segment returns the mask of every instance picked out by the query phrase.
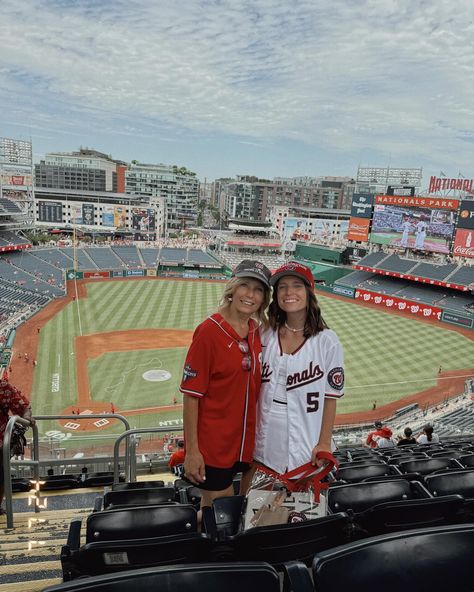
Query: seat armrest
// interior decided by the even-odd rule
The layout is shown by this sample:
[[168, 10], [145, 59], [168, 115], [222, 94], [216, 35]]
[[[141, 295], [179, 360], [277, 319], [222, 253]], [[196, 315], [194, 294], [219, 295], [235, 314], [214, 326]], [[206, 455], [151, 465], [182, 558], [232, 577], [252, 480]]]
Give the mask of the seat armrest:
[[290, 562], [283, 565], [284, 575], [283, 588], [283, 592], [314, 592], [313, 584], [307, 567], [301, 562]]
[[73, 519], [70, 524], [69, 529], [67, 541], [67, 546], [72, 550], [76, 550], [80, 548], [80, 536], [81, 532], [82, 520], [80, 519]]

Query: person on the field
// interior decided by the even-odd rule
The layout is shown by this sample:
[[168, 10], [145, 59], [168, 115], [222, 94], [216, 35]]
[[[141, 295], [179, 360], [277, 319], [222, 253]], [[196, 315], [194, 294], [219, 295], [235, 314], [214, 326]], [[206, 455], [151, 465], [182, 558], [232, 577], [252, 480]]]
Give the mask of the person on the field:
[[309, 462], [319, 467], [325, 462], [317, 457], [319, 451], [332, 452], [332, 437], [337, 401], [344, 393], [343, 349], [337, 335], [329, 329], [322, 316], [314, 291], [314, 281], [311, 269], [297, 262], [290, 262], [276, 270], [270, 281], [274, 289], [272, 301], [269, 308], [269, 318], [270, 328], [262, 332], [263, 364], [262, 387], [258, 404], [257, 434], [254, 457], [255, 461], [279, 473], [294, 469]]
[[415, 244], [415, 249], [420, 249], [420, 250], [424, 249], [424, 242], [426, 238], [426, 234], [427, 224], [424, 220], [419, 220], [416, 225], [416, 229], [415, 236], [416, 234]]
[[32, 417], [32, 412], [28, 398], [17, 389], [10, 384], [7, 380], [1, 379], [0, 382], [0, 514], [6, 513], [1, 507], [3, 500], [4, 488], [3, 449], [3, 444], [6, 427], [9, 420], [9, 413], [20, 416], [29, 421], [32, 426], [35, 423]]
[[402, 235], [401, 239], [400, 244], [403, 248], [408, 246], [409, 234], [411, 227], [411, 225], [408, 219], [409, 218], [404, 218], [402, 225]]
[[183, 394], [183, 415], [186, 453], [184, 463], [185, 477], [202, 490], [201, 506], [210, 506], [217, 497], [233, 495], [233, 477], [240, 472], [244, 473], [241, 488], [245, 491], [246, 478], [253, 456], [255, 439], [256, 405], [261, 383], [261, 346], [259, 326], [267, 324], [266, 311], [269, 301], [271, 272], [262, 263], [252, 260], [244, 260], [234, 270], [231, 280], [227, 283], [217, 312], [209, 317], [196, 328], [185, 362], [180, 390]]

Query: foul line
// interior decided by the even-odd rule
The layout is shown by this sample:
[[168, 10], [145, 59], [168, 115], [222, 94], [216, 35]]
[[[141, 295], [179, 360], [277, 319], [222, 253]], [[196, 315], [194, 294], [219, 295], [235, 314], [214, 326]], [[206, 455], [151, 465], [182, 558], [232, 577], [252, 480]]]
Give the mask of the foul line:
[[461, 375], [445, 377], [435, 377], [425, 378], [414, 380], [394, 382], [369, 384], [346, 387], [345, 390], [373, 387], [389, 386], [398, 385], [430, 381], [443, 380], [452, 380], [456, 378], [473, 378], [472, 373], [467, 375]]

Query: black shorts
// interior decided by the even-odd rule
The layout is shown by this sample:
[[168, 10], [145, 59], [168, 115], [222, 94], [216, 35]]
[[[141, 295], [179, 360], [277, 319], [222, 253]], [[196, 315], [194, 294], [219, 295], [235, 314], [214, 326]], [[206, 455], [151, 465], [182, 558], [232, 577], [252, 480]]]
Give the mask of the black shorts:
[[250, 467], [250, 463], [240, 462], [236, 462], [231, 468], [218, 468], [205, 465], [206, 481], [198, 485], [200, 489], [208, 491], [221, 491], [226, 489], [231, 485], [236, 474], [247, 471]]

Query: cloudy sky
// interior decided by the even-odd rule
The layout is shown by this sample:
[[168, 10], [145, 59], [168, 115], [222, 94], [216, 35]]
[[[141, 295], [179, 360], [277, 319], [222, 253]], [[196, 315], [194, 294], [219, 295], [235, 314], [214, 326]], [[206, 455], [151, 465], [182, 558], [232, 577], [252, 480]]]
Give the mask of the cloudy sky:
[[474, 176], [474, 0], [233, 0], [0, 0], [0, 136], [32, 140], [36, 161], [51, 151], [71, 151], [87, 145], [119, 159], [183, 165], [196, 171], [201, 179], [252, 173], [261, 177], [308, 175], [355, 175], [358, 165], [423, 167], [426, 186], [430, 174]]

